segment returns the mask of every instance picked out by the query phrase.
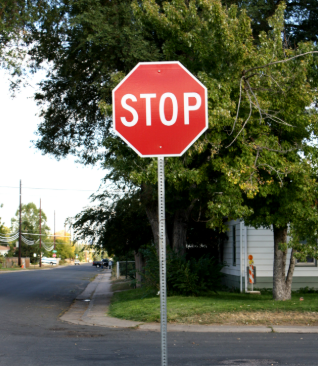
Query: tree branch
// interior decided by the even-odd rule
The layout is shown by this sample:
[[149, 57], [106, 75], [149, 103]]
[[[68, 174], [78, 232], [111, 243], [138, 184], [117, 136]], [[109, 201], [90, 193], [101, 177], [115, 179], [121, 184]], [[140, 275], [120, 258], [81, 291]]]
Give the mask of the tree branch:
[[247, 119], [243, 125], [241, 129], [237, 135], [231, 143], [227, 146], [224, 148], [229, 148], [236, 140], [243, 130], [245, 126], [249, 120], [251, 116], [252, 112], [252, 103], [249, 93], [247, 92], [248, 97], [250, 102], [250, 111], [249, 115]]
[[296, 58], [307, 55], [308, 54], [314, 54], [318, 53], [318, 51], [312, 51], [297, 55], [290, 58], [283, 60], [272, 62], [265, 65], [252, 68], [248, 69], [249, 70], [244, 71], [244, 75], [245, 74], [253, 70], [264, 68], [275, 64], [284, 63]]
[[283, 184], [283, 182], [280, 176], [279, 171], [275, 169], [275, 168], [268, 164], [259, 164], [258, 167], [262, 166], [266, 166], [270, 168], [275, 171], [281, 183], [282, 186]]
[[238, 107], [236, 116], [233, 126], [231, 133], [228, 135], [232, 135], [233, 132], [237, 121], [240, 108], [242, 93], [242, 84], [243, 76], [240, 80], [240, 93]]

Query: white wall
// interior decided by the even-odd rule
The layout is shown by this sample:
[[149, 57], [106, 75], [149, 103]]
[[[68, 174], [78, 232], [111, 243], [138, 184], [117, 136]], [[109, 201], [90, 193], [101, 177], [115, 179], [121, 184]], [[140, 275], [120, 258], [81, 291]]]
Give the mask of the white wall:
[[[272, 277], [273, 273], [274, 245], [273, 230], [262, 228], [256, 229], [252, 227], [247, 227], [247, 255], [253, 255], [254, 263], [257, 269], [257, 277]], [[223, 272], [230, 275], [240, 276], [240, 220], [232, 220], [226, 224], [229, 229], [227, 233], [228, 239], [225, 243], [224, 247], [223, 258], [225, 262], [229, 265], [223, 269]], [[310, 266], [296, 266], [294, 273], [294, 277], [318, 277], [318, 267]], [[233, 243], [232, 228], [235, 224], [236, 230], [236, 266], [233, 266], [233, 258], [232, 247]], [[288, 269], [291, 251], [289, 249], [286, 264], [286, 274]], [[244, 240], [243, 243], [242, 260], [244, 266]], [[245, 274], [245, 269], [247, 265], [245, 265], [244, 272]]]

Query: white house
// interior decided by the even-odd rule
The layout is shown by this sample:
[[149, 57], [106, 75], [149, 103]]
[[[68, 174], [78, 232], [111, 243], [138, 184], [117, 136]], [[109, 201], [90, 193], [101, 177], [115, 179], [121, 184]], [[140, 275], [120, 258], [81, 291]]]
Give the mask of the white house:
[[[229, 229], [227, 233], [228, 237], [224, 244], [223, 253], [223, 260], [228, 265], [222, 270], [226, 275], [224, 281], [227, 286], [238, 288], [242, 291], [249, 289], [247, 272], [248, 262], [248, 256], [252, 254], [256, 271], [256, 282], [253, 288], [272, 288], [273, 284], [274, 237], [273, 236], [273, 230], [261, 228], [257, 229], [245, 226], [243, 221], [239, 220], [233, 220], [226, 223]], [[317, 261], [309, 257], [307, 262], [297, 262], [293, 277], [293, 283], [292, 287], [294, 290], [308, 286], [309, 288], [313, 287], [318, 289], [318, 272]], [[286, 263], [286, 274], [288, 268], [291, 250], [289, 250]]]
[[7, 246], [0, 246], [0, 255], [4, 255], [8, 253], [7, 252], [11, 249]]

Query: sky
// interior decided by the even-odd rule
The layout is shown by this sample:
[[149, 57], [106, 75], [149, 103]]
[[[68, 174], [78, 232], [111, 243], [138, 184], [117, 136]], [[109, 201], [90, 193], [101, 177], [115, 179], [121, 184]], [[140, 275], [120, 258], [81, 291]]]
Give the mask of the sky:
[[[48, 225], [53, 233], [54, 223], [54, 210], [56, 221], [55, 225], [56, 231], [63, 230], [65, 219], [73, 216], [80, 212], [84, 207], [90, 204], [89, 196], [97, 190], [105, 173], [96, 167], [85, 167], [75, 162], [73, 157], [58, 161], [48, 155], [44, 155], [32, 146], [31, 140], [36, 140], [35, 132], [40, 121], [39, 110], [32, 98], [33, 93], [36, 89], [36, 82], [40, 80], [39, 76], [32, 81], [33, 86], [22, 89], [13, 100], [9, 92], [9, 84], [6, 74], [0, 70], [0, 185], [0, 204], [4, 204], [0, 211], [1, 221], [10, 228], [12, 218], [18, 208], [19, 202], [19, 181], [22, 180], [22, 203], [34, 202], [37, 206], [42, 200], [42, 209], [48, 217]], [[26, 187], [39, 188], [51, 188], [49, 189], [31, 189]]]

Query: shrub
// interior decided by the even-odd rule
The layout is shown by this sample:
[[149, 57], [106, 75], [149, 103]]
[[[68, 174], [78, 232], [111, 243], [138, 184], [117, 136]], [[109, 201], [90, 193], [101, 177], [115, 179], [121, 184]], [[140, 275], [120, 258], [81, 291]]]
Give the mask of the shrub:
[[[221, 280], [224, 275], [221, 271], [225, 264], [219, 264], [214, 257], [204, 256], [197, 260], [194, 258], [186, 259], [186, 256], [179, 255], [168, 249], [167, 252], [166, 266], [167, 272], [167, 290], [168, 296], [175, 295], [194, 296], [203, 295], [210, 292], [216, 292], [222, 288]], [[142, 253], [145, 258], [146, 262], [142, 276], [144, 286], [154, 290], [159, 290], [159, 261], [158, 256], [154, 247], [148, 247], [142, 250]]]

